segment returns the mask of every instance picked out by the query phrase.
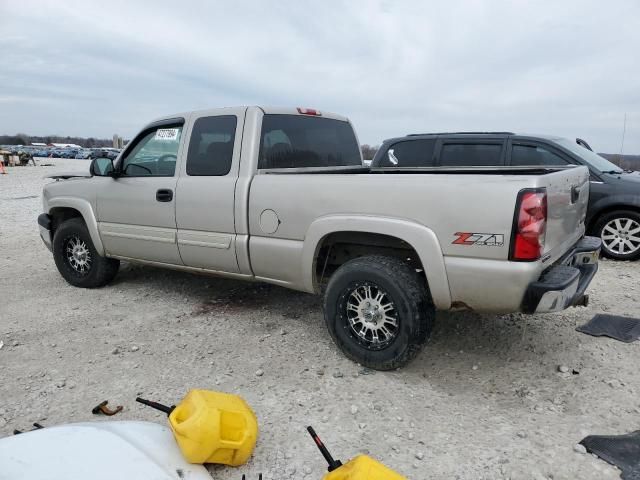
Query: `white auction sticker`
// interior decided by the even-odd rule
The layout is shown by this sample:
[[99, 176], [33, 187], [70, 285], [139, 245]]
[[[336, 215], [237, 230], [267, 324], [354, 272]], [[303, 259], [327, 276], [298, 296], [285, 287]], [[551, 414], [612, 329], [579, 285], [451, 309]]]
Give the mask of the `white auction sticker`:
[[154, 138], [157, 140], [161, 140], [174, 141], [178, 139], [178, 135], [179, 129], [177, 128], [171, 128], [169, 129], [161, 129], [157, 130]]

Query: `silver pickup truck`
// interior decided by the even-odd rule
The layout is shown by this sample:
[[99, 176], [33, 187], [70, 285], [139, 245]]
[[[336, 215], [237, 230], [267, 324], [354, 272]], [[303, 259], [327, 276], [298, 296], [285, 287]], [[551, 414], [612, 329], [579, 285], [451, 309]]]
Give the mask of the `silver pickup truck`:
[[551, 312], [586, 303], [584, 292], [596, 272], [600, 240], [583, 236], [590, 175], [585, 167], [412, 168], [370, 169], [363, 166], [357, 138], [347, 118], [315, 110], [242, 107], [189, 112], [151, 122], [133, 139], [117, 160], [93, 159], [89, 175], [56, 175], [57, 182], [46, 184], [43, 194], [44, 213], [38, 218], [41, 237], [52, 253], [59, 272], [71, 285], [90, 288], [104, 286], [115, 277], [121, 260], [263, 282], [312, 293], [324, 293], [324, 315], [330, 335], [349, 358], [375, 369], [394, 369], [410, 361], [428, 340], [437, 310], [464, 308], [487, 312]]

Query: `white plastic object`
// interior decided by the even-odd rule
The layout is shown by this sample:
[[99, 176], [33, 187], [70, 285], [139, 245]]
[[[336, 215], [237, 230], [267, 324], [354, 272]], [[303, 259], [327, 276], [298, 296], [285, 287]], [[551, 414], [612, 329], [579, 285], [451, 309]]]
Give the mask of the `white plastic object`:
[[182, 478], [192, 480], [212, 480], [211, 476], [203, 466], [189, 464], [184, 459], [170, 429], [166, 426], [148, 422], [124, 421], [105, 421], [103, 422], [81, 423], [48, 427], [0, 439], [0, 480], [102, 480], [131, 479], [176, 480]]

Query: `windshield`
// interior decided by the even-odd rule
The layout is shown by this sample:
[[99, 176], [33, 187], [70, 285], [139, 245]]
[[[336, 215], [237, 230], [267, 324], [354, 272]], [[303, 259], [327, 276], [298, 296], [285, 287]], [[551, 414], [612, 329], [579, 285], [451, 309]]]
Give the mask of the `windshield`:
[[622, 172], [623, 169], [609, 161], [592, 151], [587, 149], [568, 139], [559, 139], [554, 141], [578, 156], [595, 169], [601, 172], [612, 172], [610, 171]]

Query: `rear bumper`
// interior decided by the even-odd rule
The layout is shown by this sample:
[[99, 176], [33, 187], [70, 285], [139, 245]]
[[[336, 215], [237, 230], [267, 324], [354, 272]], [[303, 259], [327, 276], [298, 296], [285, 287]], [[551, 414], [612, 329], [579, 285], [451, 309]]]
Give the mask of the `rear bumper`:
[[52, 249], [51, 220], [49, 215], [45, 213], [38, 215], [38, 224], [40, 235], [46, 247], [51, 251]]
[[558, 262], [543, 272], [541, 276], [537, 281], [530, 284], [523, 298], [522, 311], [526, 313], [544, 313], [561, 311], [571, 306], [586, 306], [589, 298], [584, 293], [598, 270], [598, 259], [602, 241], [596, 237], [585, 237], [577, 243], [573, 249]]

